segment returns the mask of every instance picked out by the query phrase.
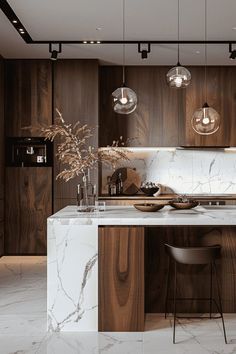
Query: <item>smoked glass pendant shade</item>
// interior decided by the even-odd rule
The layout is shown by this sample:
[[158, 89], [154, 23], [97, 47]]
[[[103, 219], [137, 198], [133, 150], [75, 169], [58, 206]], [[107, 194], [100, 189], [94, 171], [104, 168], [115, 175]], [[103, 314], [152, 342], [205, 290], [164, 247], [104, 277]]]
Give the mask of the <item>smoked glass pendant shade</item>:
[[114, 111], [119, 114], [129, 114], [135, 111], [135, 110], [137, 106], [137, 96], [135, 92], [131, 89], [127, 87], [125, 85], [123, 86], [118, 88], [112, 93], [113, 107]]
[[180, 65], [180, 63], [177, 63], [177, 65], [169, 70], [167, 74], [166, 75], [167, 82], [170, 87], [173, 88], [183, 88], [187, 87], [190, 83], [191, 79], [191, 75], [190, 71], [186, 68]]
[[207, 103], [205, 103], [202, 108], [197, 109], [194, 114], [191, 121], [192, 125], [192, 127], [196, 133], [200, 134], [201, 135], [209, 135], [214, 133], [219, 129], [220, 125], [220, 116], [218, 112], [214, 109], [211, 107], [209, 107]]

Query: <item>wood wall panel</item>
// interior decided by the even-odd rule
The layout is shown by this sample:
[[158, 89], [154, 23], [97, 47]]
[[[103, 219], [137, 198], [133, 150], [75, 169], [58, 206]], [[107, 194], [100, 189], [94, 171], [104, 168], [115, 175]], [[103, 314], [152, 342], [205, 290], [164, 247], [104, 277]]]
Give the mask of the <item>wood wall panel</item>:
[[232, 134], [232, 131], [235, 127], [235, 116], [236, 112], [235, 108], [236, 102], [236, 84], [235, 80], [236, 76], [236, 68], [232, 66], [222, 67], [213, 67], [207, 67], [207, 99], [209, 106], [210, 106], [217, 110], [221, 117], [221, 124], [219, 130], [215, 133], [209, 136], [203, 136], [196, 133], [191, 126], [191, 120], [196, 108], [200, 108], [205, 101], [204, 69], [204, 67], [191, 67], [192, 81], [190, 86], [186, 90], [186, 114], [185, 137], [185, 141], [183, 145], [198, 146], [223, 146], [227, 145], [236, 146], [236, 141], [235, 134]]
[[46, 235], [47, 217], [52, 214], [52, 187], [51, 183], [52, 179], [52, 169], [50, 168], [31, 167], [25, 168], [10, 167], [6, 169], [6, 204], [5, 208], [6, 222], [5, 253], [8, 254], [46, 254]]
[[166, 83], [165, 76], [170, 67], [151, 66], [147, 67], [141, 66], [132, 66], [126, 67], [126, 84], [135, 91], [138, 97], [138, 105], [136, 111], [128, 116], [117, 114], [113, 111], [112, 106], [111, 93], [122, 84], [122, 72], [121, 67], [113, 66], [104, 66], [100, 68], [100, 113], [99, 146], [104, 146], [111, 145], [113, 140], [117, 140], [121, 135], [125, 141], [131, 137], [130, 145], [135, 146], [178, 146], [180, 142], [179, 140], [183, 129], [183, 124], [180, 118], [183, 116], [184, 104], [183, 98], [185, 94], [184, 90], [181, 91], [170, 89]]
[[[72, 123], [76, 123], [78, 120], [82, 123], [86, 123], [94, 128], [94, 135], [90, 142], [95, 148], [98, 144], [97, 130], [98, 124], [98, 60], [58, 60], [54, 65], [54, 114], [56, 108], [58, 108], [67, 122]], [[78, 179], [74, 179], [66, 183], [60, 180], [55, 181], [54, 188], [54, 200], [65, 199], [76, 199], [77, 185], [79, 182], [79, 177]], [[54, 179], [59, 172], [61, 167], [58, 163], [57, 158], [54, 161]], [[96, 181], [96, 171], [93, 176], [94, 183]], [[57, 210], [56, 204], [54, 209]]]
[[23, 60], [6, 60], [5, 69], [6, 81], [5, 79], [6, 99], [5, 103], [6, 125], [6, 135], [11, 137], [28, 136], [34, 136], [36, 132], [22, 129], [22, 128], [30, 126], [37, 127], [44, 124], [51, 124], [52, 118], [52, 85], [51, 62], [50, 60]]
[[144, 227], [101, 227], [99, 230], [99, 331], [144, 331]]
[[4, 141], [5, 143], [4, 134], [4, 61], [0, 54], [0, 255], [1, 257], [4, 253]]
[[[235, 289], [236, 283], [236, 227], [180, 227], [151, 227], [146, 229], [145, 238], [145, 310], [147, 313], [152, 312], [163, 313], [165, 308], [165, 293], [167, 277], [168, 261], [164, 248], [164, 244], [168, 243], [179, 246], [192, 246], [222, 244], [222, 258], [217, 262], [217, 266], [221, 283], [221, 288], [224, 312], [236, 312], [236, 293]], [[179, 265], [178, 282], [178, 295], [181, 297], [209, 297], [209, 267], [205, 265], [201, 266], [183, 266]], [[193, 301], [188, 303], [186, 302], [178, 303], [178, 312], [205, 312], [209, 311], [209, 305], [206, 303]], [[172, 267], [171, 288], [170, 297], [173, 297], [173, 286], [174, 282], [173, 275], [173, 269]], [[216, 288], [214, 286], [214, 292], [217, 298]], [[168, 307], [171, 311], [171, 302]]]
[[126, 68], [127, 85], [137, 93], [138, 99], [138, 105], [135, 112], [127, 116], [121, 115], [114, 113], [112, 107], [111, 94], [116, 88], [120, 86], [122, 79], [122, 72], [121, 67], [113, 66], [104, 66], [100, 68], [100, 113], [99, 146], [105, 146], [110, 145], [113, 140], [117, 140], [122, 135], [125, 141], [128, 138], [138, 138], [131, 141], [131, 146], [229, 146], [236, 146], [236, 136], [234, 133], [236, 126], [235, 120], [236, 110], [236, 66], [215, 66], [207, 68], [208, 103], [220, 113], [221, 117], [221, 125], [219, 131], [210, 136], [202, 136], [194, 132], [191, 125], [192, 116], [195, 110], [203, 105], [205, 101], [204, 74], [204, 67], [199, 66], [195, 67], [188, 67], [192, 75], [192, 81], [188, 88], [181, 90], [170, 89], [167, 85], [166, 80], [166, 74], [170, 67], [162, 66], [130, 66]]

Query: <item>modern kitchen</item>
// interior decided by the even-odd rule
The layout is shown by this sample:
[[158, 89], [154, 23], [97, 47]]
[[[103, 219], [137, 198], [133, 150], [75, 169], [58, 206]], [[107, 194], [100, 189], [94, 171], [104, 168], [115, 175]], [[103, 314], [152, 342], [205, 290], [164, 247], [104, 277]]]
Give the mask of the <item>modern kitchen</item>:
[[0, 353], [75, 354], [117, 353], [153, 354], [229, 354], [236, 353], [236, 51], [236, 1], [204, 0], [148, 0], [89, 1], [81, 0], [56, 1], [0, 0], [0, 296]]

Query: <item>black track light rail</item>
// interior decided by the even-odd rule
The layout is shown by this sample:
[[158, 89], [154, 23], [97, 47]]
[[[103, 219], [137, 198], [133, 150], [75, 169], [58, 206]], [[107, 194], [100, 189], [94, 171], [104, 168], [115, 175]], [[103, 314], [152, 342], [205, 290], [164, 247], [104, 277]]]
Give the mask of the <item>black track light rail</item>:
[[202, 40], [115, 40], [117, 41], [111, 40], [98, 40], [94, 39], [74, 40], [34, 40], [26, 29], [25, 27], [6, 0], [0, 0], [0, 8], [17, 31], [25, 42], [25, 43], [30, 44], [60, 44], [58, 45], [67, 44], [71, 44], [96, 45], [100, 44], [104, 45], [108, 44], [112, 45], [121, 44], [139, 45], [144, 44], [150, 45], [155, 44], [177, 44], [175, 45], [182, 44], [232, 44], [236, 44], [236, 40], [206, 40], [208, 41]]
[[32, 40], [31, 44], [85, 44], [83, 45], [88, 44], [86, 45], [93, 44], [115, 44], [113, 45], [120, 44], [137, 44], [135, 45], [144, 44], [228, 44], [226, 45], [232, 44], [236, 44], [236, 40], [232, 41], [233, 40], [206, 40], [208, 41], [200, 40], [147, 40], [115, 40], [117, 41], [111, 40], [99, 40], [99, 43], [97, 43], [97, 40], [47, 40], [49, 41], [43, 40]]

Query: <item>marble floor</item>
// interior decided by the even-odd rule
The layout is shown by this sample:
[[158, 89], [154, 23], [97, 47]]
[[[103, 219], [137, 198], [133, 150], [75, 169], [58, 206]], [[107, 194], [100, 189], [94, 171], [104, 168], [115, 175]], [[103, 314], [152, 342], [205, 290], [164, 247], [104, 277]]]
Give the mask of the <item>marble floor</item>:
[[236, 354], [236, 315], [226, 315], [226, 326], [229, 344], [225, 346], [222, 334], [221, 320], [182, 320], [177, 329], [177, 338], [178, 344], [172, 345], [172, 319], [165, 320], [161, 315], [147, 315], [146, 332], [142, 333], [66, 333], [46, 334], [46, 257], [1, 257], [0, 262], [0, 354], [26, 354], [30, 353], [45, 354], [96, 354], [100, 353], [113, 354], [197, 354]]

